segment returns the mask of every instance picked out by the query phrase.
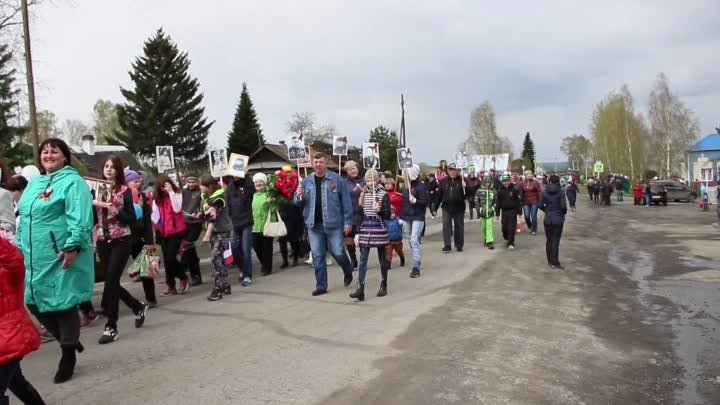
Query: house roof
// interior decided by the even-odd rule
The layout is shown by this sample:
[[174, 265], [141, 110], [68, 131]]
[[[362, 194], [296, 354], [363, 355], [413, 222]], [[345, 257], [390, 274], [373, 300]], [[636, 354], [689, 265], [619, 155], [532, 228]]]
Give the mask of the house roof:
[[73, 158], [82, 162], [88, 168], [88, 176], [93, 177], [98, 177], [102, 175], [102, 167], [104, 163], [110, 155], [116, 155], [121, 158], [125, 166], [135, 171], [144, 170], [142, 165], [138, 161], [136, 157], [124, 147], [114, 147], [117, 148], [121, 148], [123, 149], [101, 150], [96, 149], [94, 155], [88, 155], [87, 153], [73, 149]]
[[720, 133], [714, 133], [706, 136], [692, 146], [688, 151], [691, 152], [695, 152], [715, 150], [720, 150]]
[[[251, 155], [249, 159], [249, 163], [247, 169], [249, 171], [256, 171], [277, 170], [287, 165], [294, 167], [296, 166], [296, 161], [288, 159], [287, 146], [278, 144], [265, 144]], [[336, 162], [331, 159], [328, 164], [328, 167], [335, 169], [338, 167]]]
[[[73, 162], [81, 162], [86, 166], [88, 171], [87, 175], [91, 177], [101, 177], [102, 166], [107, 158], [112, 154], [120, 156], [126, 166], [133, 170], [144, 170], [142, 165], [132, 153], [125, 146], [111, 145], [95, 145], [95, 155], [89, 155], [80, 147], [76, 145], [68, 145], [71, 151]], [[24, 142], [23, 145], [29, 153], [32, 153], [32, 145]]]

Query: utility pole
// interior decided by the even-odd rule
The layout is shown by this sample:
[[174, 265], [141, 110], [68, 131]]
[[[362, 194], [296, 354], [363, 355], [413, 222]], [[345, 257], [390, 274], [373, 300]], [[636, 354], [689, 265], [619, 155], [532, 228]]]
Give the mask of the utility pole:
[[34, 83], [34, 78], [32, 64], [31, 43], [30, 38], [29, 21], [28, 4], [27, 0], [21, 0], [21, 4], [23, 21], [24, 41], [25, 53], [26, 71], [28, 91], [30, 112], [31, 131], [33, 143], [33, 154], [36, 161], [39, 154], [39, 137], [37, 115], [35, 100]]
[[400, 127], [399, 142], [400, 146], [404, 148], [407, 147], [406, 142], [405, 118], [404, 101], [404, 96], [405, 95], [401, 94], [401, 122]]
[[670, 179], [670, 119], [668, 110], [669, 106], [667, 104], [665, 109], [666, 131], [666, 179]]

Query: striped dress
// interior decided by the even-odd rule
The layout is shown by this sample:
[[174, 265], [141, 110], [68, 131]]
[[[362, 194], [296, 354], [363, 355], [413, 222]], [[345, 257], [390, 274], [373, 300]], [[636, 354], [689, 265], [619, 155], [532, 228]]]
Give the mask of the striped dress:
[[382, 219], [372, 207], [374, 202], [373, 196], [381, 202], [381, 211], [385, 211], [389, 212], [389, 199], [382, 186], [377, 186], [374, 196], [372, 192], [365, 192], [362, 196], [361, 207], [363, 211], [363, 220], [359, 228], [358, 234], [360, 247], [381, 247], [389, 244], [389, 238], [387, 230]]

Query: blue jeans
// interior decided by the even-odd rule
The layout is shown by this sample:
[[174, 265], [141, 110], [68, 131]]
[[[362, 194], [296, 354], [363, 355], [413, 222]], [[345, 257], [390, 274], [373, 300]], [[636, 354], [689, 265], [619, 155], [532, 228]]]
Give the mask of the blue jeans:
[[537, 215], [538, 211], [538, 204], [533, 204], [531, 205], [523, 205], [523, 209], [525, 220], [528, 225], [531, 229], [531, 232], [536, 233], [538, 225]]
[[[366, 278], [367, 268], [368, 261], [371, 249], [370, 247], [360, 247], [359, 277], [358, 280], [360, 284], [364, 284]], [[382, 278], [384, 280], [386, 280], [390, 264], [387, 260], [386, 255], [386, 250], [385, 245], [381, 247], [377, 247], [378, 259], [379, 259]]]
[[616, 194], [617, 198], [617, 201], [623, 201], [623, 190], [617, 190]]
[[234, 238], [232, 242], [232, 250], [234, 258], [238, 267], [241, 267], [242, 274], [242, 278], [247, 277], [252, 278], [252, 257], [251, 253], [252, 249], [252, 226], [245, 226], [241, 227], [234, 227]]
[[413, 268], [420, 269], [422, 262], [422, 252], [421, 247], [422, 235], [425, 228], [425, 221], [415, 221], [409, 222], [405, 221], [401, 221], [403, 228], [403, 233], [405, 238], [410, 240], [411, 251], [413, 263]]
[[316, 280], [316, 288], [320, 290], [328, 290], [326, 256], [326, 245], [330, 253], [346, 275], [352, 273], [353, 267], [346, 253], [344, 242], [344, 232], [342, 228], [329, 229], [325, 229], [322, 224], [317, 224], [308, 230], [308, 236], [312, 253], [314, 267]]

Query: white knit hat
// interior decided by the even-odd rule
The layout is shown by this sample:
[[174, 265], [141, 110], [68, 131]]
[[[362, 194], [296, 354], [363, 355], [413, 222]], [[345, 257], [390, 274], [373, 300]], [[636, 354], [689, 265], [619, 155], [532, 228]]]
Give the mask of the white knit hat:
[[260, 182], [267, 183], [268, 178], [266, 174], [262, 173], [256, 173], [253, 177], [253, 182], [262, 181]]

